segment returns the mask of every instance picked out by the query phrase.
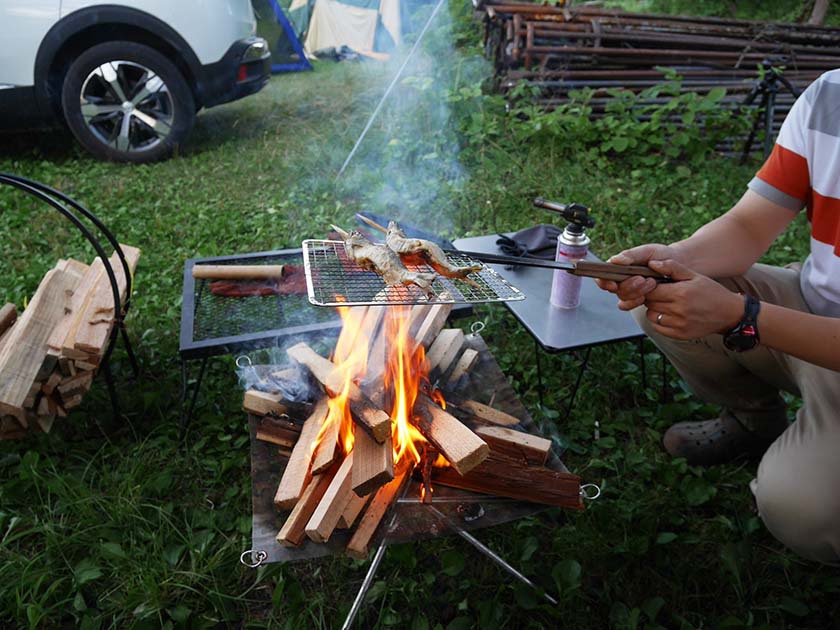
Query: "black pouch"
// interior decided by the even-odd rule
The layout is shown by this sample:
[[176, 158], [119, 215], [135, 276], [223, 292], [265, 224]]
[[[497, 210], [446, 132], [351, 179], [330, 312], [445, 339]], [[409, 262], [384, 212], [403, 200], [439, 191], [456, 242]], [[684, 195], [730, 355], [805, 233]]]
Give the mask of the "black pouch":
[[495, 242], [505, 254], [513, 256], [539, 258], [553, 260], [556, 254], [557, 238], [562, 233], [562, 229], [556, 226], [548, 224], [540, 224], [518, 231], [509, 237], [499, 234], [499, 239]]

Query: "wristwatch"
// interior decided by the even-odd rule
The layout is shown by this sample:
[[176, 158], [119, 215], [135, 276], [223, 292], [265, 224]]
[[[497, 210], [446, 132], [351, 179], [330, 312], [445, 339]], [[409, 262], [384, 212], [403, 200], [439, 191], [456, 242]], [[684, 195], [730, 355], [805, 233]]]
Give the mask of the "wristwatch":
[[760, 339], [757, 324], [757, 318], [760, 308], [760, 302], [748, 294], [744, 294], [744, 313], [739, 323], [733, 328], [723, 334], [723, 341], [726, 348], [736, 352], [741, 352], [753, 349], [759, 343]]

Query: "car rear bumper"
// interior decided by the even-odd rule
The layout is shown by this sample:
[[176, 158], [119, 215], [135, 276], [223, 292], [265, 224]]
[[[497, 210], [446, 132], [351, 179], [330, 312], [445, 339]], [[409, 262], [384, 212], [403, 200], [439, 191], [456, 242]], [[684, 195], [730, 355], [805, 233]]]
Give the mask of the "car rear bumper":
[[201, 67], [198, 87], [200, 104], [205, 107], [210, 107], [242, 98], [259, 91], [265, 86], [271, 76], [271, 55], [266, 40], [258, 37], [251, 37], [234, 43], [220, 61]]

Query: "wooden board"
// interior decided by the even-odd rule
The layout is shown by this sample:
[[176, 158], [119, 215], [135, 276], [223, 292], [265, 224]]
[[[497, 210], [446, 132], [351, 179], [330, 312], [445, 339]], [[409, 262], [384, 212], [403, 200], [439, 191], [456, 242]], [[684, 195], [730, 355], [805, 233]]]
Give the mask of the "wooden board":
[[350, 486], [351, 472], [354, 466], [354, 455], [352, 451], [344, 460], [330, 483], [313, 514], [305, 527], [305, 533], [313, 542], [322, 543], [327, 541], [336, 527], [346, 505], [353, 493]]
[[9, 303], [0, 308], [0, 337], [13, 325], [17, 318], [17, 314], [16, 305]]
[[[98, 356], [103, 352], [117, 316], [122, 314], [114, 312], [114, 301], [112, 289], [107, 274], [103, 274], [97, 283], [94, 292], [83, 313], [81, 323], [75, 338], [74, 349]], [[118, 256], [115, 252], [109, 260], [115, 276], [121, 301], [123, 304], [128, 290], [130, 279], [126, 277]], [[140, 250], [135, 247], [120, 244], [132, 275], [136, 268], [140, 255]]]
[[467, 374], [473, 368], [477, 361], [479, 356], [478, 352], [471, 348], [466, 348], [456, 363], [447, 381], [447, 386], [451, 388], [457, 385], [461, 378]]
[[462, 330], [458, 328], [442, 329], [437, 337], [432, 343], [429, 349], [427, 356], [430, 372], [436, 372], [445, 373], [463, 348], [465, 340], [465, 336]]
[[378, 443], [370, 436], [363, 431], [356, 431], [353, 450], [356, 454], [352, 474], [352, 488], [354, 493], [360, 496], [368, 495], [394, 478], [394, 465], [392, 440], [390, 436], [382, 444]]
[[546, 467], [526, 465], [522, 460], [508, 457], [499, 453], [491, 453], [489, 457], [465, 475], [460, 474], [452, 468], [435, 468], [432, 475], [434, 484], [452, 487], [481, 493], [537, 503], [582, 510], [583, 504], [580, 495], [580, 480], [578, 476], [556, 471]]
[[305, 530], [306, 526], [329, 486], [337, 469], [337, 465], [323, 474], [312, 476], [300, 497], [277, 535], [276, 539], [281, 545], [296, 546], [301, 544], [305, 537]]
[[371, 541], [380, 523], [390, 507], [397, 498], [404, 484], [409, 477], [413, 466], [404, 465], [397, 473], [393, 480], [378, 490], [365, 510], [363, 515], [356, 527], [346, 549], [346, 553], [352, 557], [363, 559], [369, 555]]
[[75, 289], [67, 307], [67, 311], [55, 328], [50, 336], [48, 343], [50, 349], [60, 352], [61, 356], [73, 359], [86, 357], [86, 353], [77, 352], [74, 347], [76, 334], [83, 321], [83, 315], [94, 294], [96, 287], [105, 273], [104, 265], [101, 259], [96, 258], [91, 265]]
[[274, 505], [283, 510], [292, 509], [297, 502], [304, 488], [309, 471], [314, 442], [317, 438], [322, 424], [327, 414], [327, 399], [322, 399], [316, 404], [310, 417], [305, 421], [299, 438], [293, 449], [274, 497]]
[[415, 403], [415, 424], [418, 429], [444, 456], [460, 474], [465, 474], [482, 462], [490, 453], [489, 445], [456, 418], [442, 409], [429, 398], [421, 394]]
[[431, 307], [422, 323], [419, 327], [415, 338], [424, 348], [428, 348], [435, 339], [443, 327], [452, 309], [452, 304], [436, 304]]
[[532, 465], [542, 466], [546, 463], [551, 447], [551, 441], [542, 437], [521, 431], [499, 426], [484, 426], [476, 429], [476, 433], [489, 444], [491, 451], [504, 454]]

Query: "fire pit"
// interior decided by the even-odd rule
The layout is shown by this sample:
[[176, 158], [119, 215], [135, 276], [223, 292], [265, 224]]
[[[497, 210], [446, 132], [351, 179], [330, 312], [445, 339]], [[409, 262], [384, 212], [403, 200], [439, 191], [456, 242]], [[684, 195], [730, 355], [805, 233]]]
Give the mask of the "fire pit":
[[[365, 558], [379, 543], [380, 557], [385, 545], [455, 531], [522, 579], [528, 581], [465, 532], [516, 519], [550, 505], [581, 509], [584, 497], [578, 476], [570, 475], [561, 461], [550, 453], [551, 442], [532, 434], [533, 423], [478, 334], [443, 328], [452, 305], [438, 304], [434, 306], [343, 308], [344, 327], [329, 361], [303, 342], [287, 349], [288, 356], [318, 383], [319, 397], [310, 405], [305, 423], [272, 419], [269, 413], [292, 409], [279, 395], [247, 393], [245, 407], [251, 412], [254, 560], [261, 562], [291, 561], [338, 553]], [[284, 444], [291, 432], [294, 445], [288, 457], [278, 457], [276, 444]], [[270, 434], [281, 423], [278, 440]]]

